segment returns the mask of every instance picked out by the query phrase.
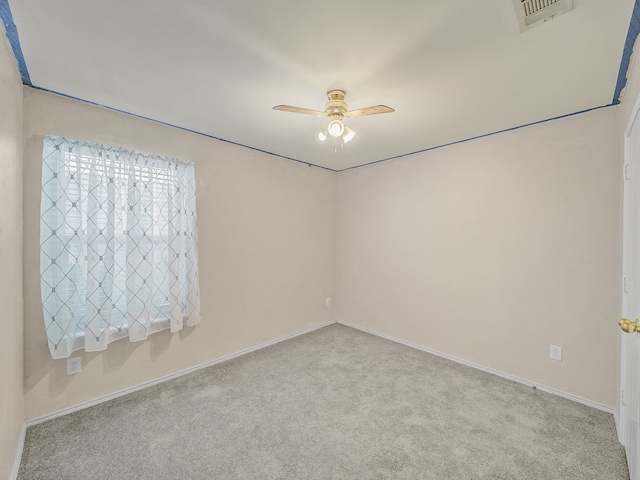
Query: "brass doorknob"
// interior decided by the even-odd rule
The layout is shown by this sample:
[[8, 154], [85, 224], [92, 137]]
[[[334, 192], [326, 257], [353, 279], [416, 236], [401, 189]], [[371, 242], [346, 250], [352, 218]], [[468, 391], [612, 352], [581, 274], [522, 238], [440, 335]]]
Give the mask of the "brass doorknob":
[[640, 332], [640, 323], [639, 319], [634, 322], [631, 321], [625, 318], [622, 318], [619, 323], [619, 325], [622, 330], [627, 333], [631, 333]]

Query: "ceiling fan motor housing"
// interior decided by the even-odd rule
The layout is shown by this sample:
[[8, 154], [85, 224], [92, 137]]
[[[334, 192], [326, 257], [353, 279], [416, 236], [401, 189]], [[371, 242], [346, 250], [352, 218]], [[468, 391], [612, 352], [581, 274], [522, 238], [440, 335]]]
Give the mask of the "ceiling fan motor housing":
[[348, 109], [347, 103], [344, 101], [345, 95], [345, 91], [341, 90], [330, 90], [327, 94], [329, 101], [325, 105], [325, 113], [333, 119], [341, 120]]

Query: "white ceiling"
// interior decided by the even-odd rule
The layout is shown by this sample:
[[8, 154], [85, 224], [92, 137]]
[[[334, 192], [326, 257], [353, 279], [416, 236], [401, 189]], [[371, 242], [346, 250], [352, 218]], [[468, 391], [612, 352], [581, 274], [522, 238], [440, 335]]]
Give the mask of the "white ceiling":
[[[357, 166], [612, 103], [634, 0], [574, 0], [574, 10], [520, 34], [512, 0], [349, 0], [300, 1], [176, 0], [9, 0], [32, 85], [247, 146], [335, 170]], [[323, 110], [327, 89], [345, 89], [350, 110], [383, 103], [394, 108], [396, 113], [351, 119], [345, 122], [358, 133], [353, 141], [335, 152], [331, 142], [320, 143], [315, 135], [327, 124], [326, 119], [271, 110], [274, 105], [283, 104]]]

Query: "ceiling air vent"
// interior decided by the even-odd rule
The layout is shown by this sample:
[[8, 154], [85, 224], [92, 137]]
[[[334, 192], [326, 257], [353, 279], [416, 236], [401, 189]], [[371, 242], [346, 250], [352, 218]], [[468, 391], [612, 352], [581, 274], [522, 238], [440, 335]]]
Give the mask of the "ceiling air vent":
[[556, 16], [569, 11], [573, 9], [573, 0], [513, 0], [519, 22], [521, 32], [541, 23], [552, 19]]

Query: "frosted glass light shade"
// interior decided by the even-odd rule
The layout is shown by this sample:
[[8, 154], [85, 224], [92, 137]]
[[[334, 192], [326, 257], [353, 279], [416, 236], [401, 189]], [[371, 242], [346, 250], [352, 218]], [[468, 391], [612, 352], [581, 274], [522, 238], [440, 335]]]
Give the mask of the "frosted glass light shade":
[[356, 132], [350, 129], [349, 127], [345, 126], [343, 138], [343, 140], [345, 144], [352, 140], [355, 136]]
[[328, 129], [328, 133], [333, 137], [337, 137], [341, 136], [344, 131], [344, 127], [343, 123], [339, 120], [334, 120], [329, 124]]

